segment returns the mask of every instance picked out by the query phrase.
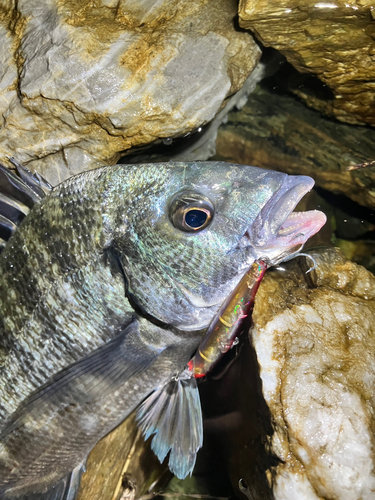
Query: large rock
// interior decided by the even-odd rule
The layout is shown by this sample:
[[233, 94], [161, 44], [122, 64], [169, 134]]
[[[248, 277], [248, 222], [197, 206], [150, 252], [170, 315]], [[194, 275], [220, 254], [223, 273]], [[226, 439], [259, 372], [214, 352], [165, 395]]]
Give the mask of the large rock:
[[0, 157], [13, 154], [20, 161], [39, 170], [53, 185], [79, 171], [103, 164], [114, 164], [124, 150], [160, 139], [184, 135], [209, 122], [220, 109], [228, 96], [239, 90], [258, 62], [260, 50], [248, 33], [237, 30], [234, 21], [238, 5], [234, 0], [164, 1], [147, 0], [143, 2], [102, 0], [96, 2], [63, 0], [3, 0], [0, 19], [0, 38], [2, 42], [0, 78]]
[[[374, 156], [375, 131], [369, 128], [338, 123], [327, 119], [318, 112], [308, 108], [294, 98], [271, 90], [262, 84], [249, 97], [247, 104], [239, 111], [231, 112], [226, 123], [220, 127], [216, 143], [218, 158], [229, 161], [253, 165], [264, 168], [284, 171], [290, 174], [302, 174], [311, 175], [319, 187], [345, 195], [354, 201], [371, 209], [375, 209], [375, 169], [370, 167], [351, 171], [346, 170], [348, 166], [364, 162]], [[277, 77], [270, 81], [271, 88]]]
[[170, 139], [164, 140], [162, 144], [156, 144], [149, 147], [139, 148], [141, 150], [130, 150], [125, 156], [121, 158], [120, 163], [126, 163], [130, 164], [139, 163], [150, 163], [170, 161], [204, 161], [212, 157], [216, 152], [216, 142], [219, 126], [227, 120], [229, 112], [234, 109], [240, 109], [246, 104], [248, 96], [253, 92], [259, 82], [266, 77], [269, 71], [267, 64], [260, 62], [246, 81], [241, 89], [227, 100], [225, 104], [210, 123], [204, 127], [200, 127], [193, 133], [174, 140]]
[[267, 46], [271, 46], [281, 51], [292, 65], [299, 71], [316, 75], [334, 93], [330, 99], [320, 99], [317, 95], [311, 96], [303, 86], [295, 91], [312, 106], [348, 123], [370, 124], [375, 125], [375, 96], [374, 92], [375, 78], [374, 49], [374, 0], [336, 0], [332, 2], [318, 2], [314, 0], [241, 0], [239, 11], [241, 26], [250, 30]]
[[167, 464], [160, 464], [158, 460], [150, 448], [150, 442], [145, 442], [143, 437], [135, 421], [133, 413], [126, 420], [110, 433], [97, 443], [89, 455], [87, 462], [87, 470], [82, 476], [79, 492], [77, 500], [100, 500], [125, 499], [129, 500], [140, 497], [150, 490], [159, 490], [171, 476]]
[[276, 500], [302, 499], [307, 500], [369, 500], [375, 498], [374, 414], [375, 406], [375, 366], [374, 362], [375, 342], [375, 277], [363, 268], [347, 260], [335, 249], [311, 253], [317, 261], [317, 269], [308, 275], [302, 273], [297, 262], [289, 263], [286, 272], [269, 271], [259, 289], [253, 314], [254, 326], [252, 335], [260, 369], [264, 397], [272, 415], [274, 433], [268, 440], [269, 449], [281, 462], [267, 474]]

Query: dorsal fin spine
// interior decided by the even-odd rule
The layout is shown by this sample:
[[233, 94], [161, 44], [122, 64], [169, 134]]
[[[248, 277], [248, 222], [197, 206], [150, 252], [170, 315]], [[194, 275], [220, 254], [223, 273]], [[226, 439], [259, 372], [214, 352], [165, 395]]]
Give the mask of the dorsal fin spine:
[[43, 198], [49, 194], [53, 188], [40, 174], [34, 174], [12, 157], [8, 160], [15, 166], [19, 176], [0, 163], [0, 253], [5, 246], [7, 241], [34, 205], [41, 202]]

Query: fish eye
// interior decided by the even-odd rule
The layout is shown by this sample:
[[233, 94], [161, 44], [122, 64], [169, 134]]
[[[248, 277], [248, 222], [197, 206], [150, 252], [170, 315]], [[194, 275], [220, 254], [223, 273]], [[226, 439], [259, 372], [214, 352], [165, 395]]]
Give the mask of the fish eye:
[[210, 200], [200, 193], [191, 191], [184, 191], [186, 192], [179, 193], [174, 197], [170, 205], [170, 217], [171, 221], [176, 228], [182, 231], [189, 232], [195, 232], [203, 230], [211, 223], [214, 213], [214, 208]]

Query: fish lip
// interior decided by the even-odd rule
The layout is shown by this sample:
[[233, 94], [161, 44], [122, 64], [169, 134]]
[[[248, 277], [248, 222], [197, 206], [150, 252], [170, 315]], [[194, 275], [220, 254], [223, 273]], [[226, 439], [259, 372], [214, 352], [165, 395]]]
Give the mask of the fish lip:
[[305, 176], [288, 176], [267, 202], [260, 212], [255, 220], [246, 231], [242, 238], [241, 246], [252, 246], [258, 250], [279, 247], [289, 247], [293, 248], [302, 245], [324, 225], [326, 221], [326, 215], [317, 210], [301, 212], [294, 212], [294, 209], [301, 199], [311, 190], [315, 183], [312, 178]]
[[316, 210], [310, 210], [312, 211], [298, 212], [291, 212], [280, 227], [275, 238], [275, 244], [285, 247], [286, 246], [291, 246], [304, 245], [309, 238], [318, 232], [325, 223], [328, 220], [323, 212]]

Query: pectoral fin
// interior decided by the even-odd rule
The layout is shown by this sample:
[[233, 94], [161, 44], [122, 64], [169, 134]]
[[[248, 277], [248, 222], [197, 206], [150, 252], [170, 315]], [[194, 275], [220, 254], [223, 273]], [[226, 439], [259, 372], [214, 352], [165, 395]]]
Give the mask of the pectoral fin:
[[77, 405], [83, 405], [104, 398], [118, 389], [130, 378], [145, 370], [156, 358], [161, 352], [146, 348], [141, 342], [137, 343], [134, 338], [138, 333], [138, 323], [135, 319], [118, 335], [111, 341], [97, 349], [89, 355], [66, 368], [49, 379], [47, 383], [42, 386], [28, 397], [13, 414], [10, 421], [5, 426], [0, 435], [0, 441], [27, 422], [39, 420], [45, 413], [51, 414], [53, 410], [57, 411], [72, 404]]
[[140, 334], [138, 320], [135, 319], [115, 338], [97, 349], [91, 354], [71, 365], [54, 376], [45, 384], [29, 396], [11, 416], [0, 434], [0, 446], [5, 451], [0, 457], [0, 498], [20, 497], [48, 490], [55, 485], [74, 468], [85, 460], [88, 453], [97, 441], [117, 425], [133, 410], [136, 403], [138, 390], [143, 390], [142, 397], [146, 394], [147, 388], [134, 389], [143, 377], [144, 381], [152, 383], [152, 375], [147, 375], [147, 371], [152, 369], [158, 359], [168, 348], [157, 348], [144, 342]]
[[47, 491], [43, 493], [33, 493], [27, 494], [17, 499], [19, 500], [75, 500], [77, 496], [80, 484], [81, 476], [84, 470], [83, 465], [80, 465], [71, 472], [54, 486]]
[[196, 455], [203, 443], [203, 431], [202, 416], [199, 393], [196, 378], [181, 374], [180, 378], [173, 379], [166, 385], [157, 389], [140, 406], [137, 413], [137, 421], [146, 439], [153, 435], [151, 446], [158, 459], [163, 462], [169, 451], [169, 468], [180, 480], [192, 473], [196, 459]]

